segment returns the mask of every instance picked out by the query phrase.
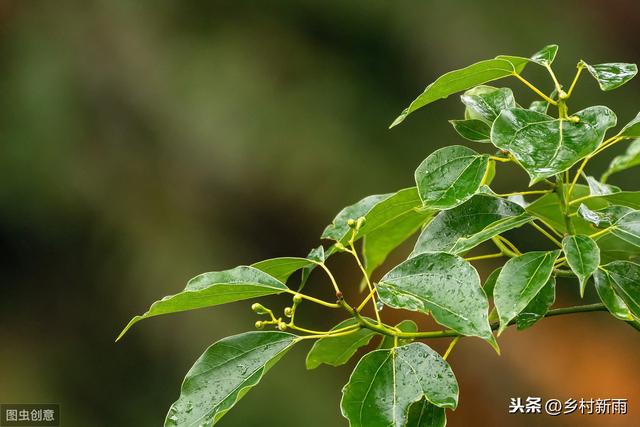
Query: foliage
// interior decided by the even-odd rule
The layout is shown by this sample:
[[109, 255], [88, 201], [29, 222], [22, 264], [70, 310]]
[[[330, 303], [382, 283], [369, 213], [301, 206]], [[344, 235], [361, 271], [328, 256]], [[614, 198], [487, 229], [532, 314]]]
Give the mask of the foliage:
[[[343, 365], [377, 336], [379, 345], [360, 359], [343, 390], [341, 410], [351, 426], [443, 426], [446, 422], [445, 409], [454, 410], [458, 403], [458, 383], [446, 359], [461, 337], [480, 337], [499, 353], [497, 338], [511, 324], [522, 330], [549, 316], [602, 310], [638, 328], [640, 316], [640, 264], [634, 262], [640, 253], [640, 195], [604, 183], [609, 175], [639, 165], [639, 140], [632, 142], [624, 155], [616, 157], [599, 181], [584, 172], [589, 161], [615, 144], [639, 137], [640, 114], [611, 137], [605, 134], [618, 123], [615, 113], [605, 106], [592, 106], [570, 114], [567, 104], [585, 67], [604, 91], [618, 88], [638, 73], [635, 64], [614, 63], [590, 65], [580, 60], [575, 77], [566, 92], [551, 68], [559, 47], [551, 44], [528, 58], [502, 55], [446, 74], [434, 81], [391, 125], [396, 126], [421, 107], [463, 90], [464, 118], [450, 121], [459, 135], [477, 144], [475, 150], [457, 144], [433, 152], [416, 168], [414, 186], [394, 193], [369, 196], [341, 210], [321, 236], [333, 244], [313, 249], [307, 257], [276, 258], [220, 272], [206, 273], [191, 280], [183, 291], [156, 301], [144, 315], [134, 317], [119, 338], [136, 322], [149, 317], [275, 294], [289, 294], [293, 301], [280, 317], [258, 302], [251, 309], [267, 318], [256, 322], [256, 328], [275, 327], [278, 331], [254, 331], [226, 338], [214, 343], [198, 360], [186, 376], [179, 399], [170, 407], [165, 426], [214, 425], [295, 344], [316, 339], [306, 359], [307, 368]], [[357, 305], [347, 301], [326, 260], [341, 253], [351, 256], [362, 273], [364, 295]], [[348, 317], [327, 332], [302, 327], [295, 318], [304, 301], [343, 311]], [[572, 278], [581, 297], [592, 278], [601, 303], [554, 309], [557, 277]], [[490, 188], [499, 163], [515, 163], [527, 173], [534, 189], [498, 195]], [[383, 305], [428, 315], [446, 329], [422, 332], [410, 319], [394, 326], [383, 322], [380, 311]], [[551, 249], [524, 253], [502, 234], [523, 226], [533, 227], [549, 241]], [[419, 231], [419, 236], [410, 256], [374, 283], [371, 276], [393, 250]], [[518, 104], [511, 89], [491, 87], [484, 83], [508, 77], [516, 78], [541, 98], [526, 109]], [[336, 293], [336, 301], [326, 301], [302, 292], [308, 278], [319, 266]], [[548, 96], [521, 75], [528, 63], [546, 68], [556, 88]], [[507, 261], [483, 282], [472, 262], [501, 257]], [[419, 340], [452, 337], [450, 346], [443, 357]], [[487, 241], [496, 247], [496, 252], [472, 256], [467, 253]], [[303, 278], [295, 291], [290, 277], [298, 270]], [[368, 306], [375, 316], [368, 319], [362, 312]], [[547, 114], [551, 106], [557, 111], [557, 117]]]

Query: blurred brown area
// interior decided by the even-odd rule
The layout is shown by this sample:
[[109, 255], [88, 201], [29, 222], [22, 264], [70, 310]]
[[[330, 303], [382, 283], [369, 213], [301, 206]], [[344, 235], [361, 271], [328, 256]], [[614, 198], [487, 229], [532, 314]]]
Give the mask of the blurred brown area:
[[[158, 426], [177, 395], [184, 374], [207, 346], [221, 337], [251, 329], [255, 318], [245, 303], [154, 319], [139, 324], [117, 345], [114, 336], [133, 314], [142, 313], [152, 301], [179, 290], [195, 274], [284, 255], [304, 256], [317, 242], [323, 228], [340, 208], [370, 194], [387, 192], [412, 185], [412, 171], [434, 148], [462, 142], [445, 120], [463, 115], [456, 95], [412, 116], [401, 126], [389, 132], [386, 126], [430, 81], [443, 72], [503, 53], [527, 55], [552, 41], [562, 46], [555, 66], [562, 81], [572, 78], [577, 60], [640, 62], [640, 4], [636, 1], [539, 1], [534, 3], [486, 1], [325, 2], [305, 1], [15, 1], [0, 1], [0, 311], [0, 402], [60, 402], [65, 426]], [[551, 318], [524, 332], [508, 331], [501, 339], [502, 357], [478, 339], [463, 339], [450, 359], [461, 386], [460, 409], [448, 415], [450, 426], [640, 426], [640, 342], [636, 331], [601, 312]], [[346, 426], [339, 412], [340, 390], [354, 365], [305, 372], [303, 345], [293, 351], [219, 423], [226, 426]], [[507, 415], [509, 397], [628, 398], [628, 416]], [[640, 106], [639, 79], [611, 93], [600, 93], [595, 82], [584, 75], [571, 105], [574, 110], [597, 103], [613, 107], [622, 123], [634, 117]], [[523, 172], [502, 166], [497, 191], [513, 191], [527, 185]], [[342, 315], [304, 305], [307, 324], [332, 326]], [[340, 257], [332, 262], [344, 283], [359, 283], [353, 265]], [[525, 248], [541, 247], [545, 242], [525, 228], [512, 239]], [[558, 306], [578, 303], [574, 286], [559, 284]], [[638, 191], [638, 171], [629, 171], [612, 181]], [[550, 83], [542, 71], [529, 67], [530, 78], [550, 91]], [[527, 106], [534, 96], [512, 82], [505, 83], [517, 89], [518, 102]], [[314, 276], [309, 288], [327, 296], [324, 278]], [[409, 315], [426, 328], [432, 326], [424, 316]], [[405, 315], [385, 308], [389, 322]], [[393, 254], [391, 262], [402, 260], [406, 247]], [[495, 266], [488, 263], [479, 268], [485, 277]], [[592, 165], [598, 174], [608, 160]], [[287, 302], [276, 298], [267, 301], [278, 306]], [[596, 301], [592, 288], [584, 299]], [[448, 343], [433, 342], [442, 351]]]

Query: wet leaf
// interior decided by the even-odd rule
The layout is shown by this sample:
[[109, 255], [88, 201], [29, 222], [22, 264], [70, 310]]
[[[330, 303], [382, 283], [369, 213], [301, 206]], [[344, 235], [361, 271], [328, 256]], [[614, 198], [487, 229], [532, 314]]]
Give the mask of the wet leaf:
[[629, 261], [614, 261], [602, 267], [607, 276], [612, 287], [615, 292], [626, 305], [631, 313], [636, 319], [640, 319], [640, 265]]
[[555, 301], [556, 291], [556, 281], [554, 277], [550, 277], [546, 284], [521, 312], [515, 317], [516, 327], [519, 330], [523, 330], [532, 326], [544, 317]]
[[190, 280], [184, 290], [178, 294], [167, 296], [160, 300], [153, 303], [147, 312], [139, 316], [135, 316], [124, 329], [116, 340], [118, 340], [138, 321], [155, 316], [208, 307], [269, 295], [278, 294], [288, 290], [285, 284], [274, 277], [256, 268], [248, 266], [240, 266], [233, 269], [219, 272], [212, 272], [201, 274]]
[[418, 239], [411, 256], [426, 252], [439, 252], [462, 253], [497, 235], [510, 229], [519, 227], [531, 220], [530, 216], [524, 212], [523, 208], [516, 204], [507, 200], [483, 194], [478, 194], [459, 206], [452, 209], [440, 212], [424, 229]]
[[587, 69], [590, 73], [597, 81], [601, 90], [606, 91], [615, 89], [621, 86], [633, 78], [637, 73], [637, 65], [629, 63], [606, 63], [594, 65], [585, 64]]
[[[323, 363], [332, 366], [339, 366], [347, 363], [360, 347], [366, 346], [377, 333], [369, 329], [361, 329], [356, 332], [342, 336], [322, 338], [316, 341], [307, 355], [306, 362], [307, 369], [315, 369]], [[352, 318], [344, 321], [335, 326], [332, 330], [336, 330], [358, 324], [356, 319]]]
[[626, 124], [623, 128], [618, 134], [618, 136], [626, 138], [640, 138], [640, 112], [630, 122]]
[[448, 209], [456, 206], [466, 201], [478, 191], [488, 167], [488, 156], [482, 155], [467, 147], [454, 145], [437, 150], [426, 158], [415, 171], [415, 179], [420, 197], [425, 207], [432, 209]]
[[629, 321], [633, 320], [633, 317], [624, 301], [617, 295], [612, 286], [612, 279], [607, 271], [598, 269], [595, 273], [594, 276], [595, 287], [599, 297], [602, 302], [613, 316], [620, 320]]
[[613, 205], [597, 210], [592, 210], [582, 203], [578, 210], [578, 214], [587, 221], [600, 228], [605, 228], [611, 226], [623, 216], [633, 211], [633, 209], [625, 206], [617, 205]]
[[584, 294], [584, 290], [589, 277], [597, 270], [600, 263], [600, 249], [594, 240], [587, 236], [583, 235], [575, 235], [565, 237], [562, 242], [563, 246], [563, 250], [569, 266], [579, 280], [581, 298]]
[[543, 66], [552, 64], [554, 60], [558, 50], [558, 45], [552, 44], [546, 46], [539, 51], [535, 53], [530, 57], [531, 61]]
[[491, 126], [481, 120], [469, 119], [464, 120], [451, 120], [449, 121], [459, 135], [468, 140], [476, 142], [489, 143], [490, 141]]
[[264, 272], [281, 282], [285, 283], [292, 274], [301, 269], [314, 265], [313, 261], [307, 258], [291, 257], [280, 257], [261, 261], [253, 264], [250, 266]]
[[452, 94], [466, 90], [481, 84], [519, 73], [523, 70], [529, 59], [509, 56], [503, 56], [495, 59], [481, 61], [464, 68], [452, 71], [445, 74], [440, 77], [426, 88], [423, 93], [414, 100], [395, 120], [389, 127], [393, 127], [401, 123], [409, 114], [426, 105], [437, 100], [446, 98]]
[[536, 100], [531, 103], [529, 107], [529, 110], [544, 114], [547, 114], [549, 103], [545, 101]]
[[432, 404], [426, 399], [422, 399], [422, 400], [411, 405], [409, 411], [408, 420], [404, 427], [446, 427], [446, 418], [445, 409]]
[[602, 142], [607, 129], [616, 125], [616, 116], [608, 107], [596, 106], [579, 111], [572, 116], [580, 119], [577, 123], [567, 120], [558, 119], [541, 113], [519, 108], [503, 110], [493, 124], [490, 141], [497, 147], [510, 152], [519, 162], [531, 178], [530, 185], [534, 184], [566, 170], [597, 149]]
[[480, 337], [494, 344], [494, 339], [487, 319], [488, 313], [488, 302], [485, 294], [480, 285], [480, 279], [474, 267], [462, 258], [455, 255], [439, 252], [441, 253], [427, 253], [415, 256], [400, 264], [385, 275], [380, 281], [377, 286], [380, 299], [387, 305], [391, 307], [431, 314], [438, 323], [454, 330], [463, 335]]
[[498, 116], [502, 110], [516, 108], [516, 101], [510, 88], [497, 88], [489, 86], [481, 85], [473, 88], [465, 92], [460, 98], [466, 107], [465, 115], [470, 119], [481, 120], [490, 126]]
[[611, 233], [616, 236], [636, 246], [640, 247], [640, 211], [632, 211], [621, 217], [616, 222], [611, 228]]
[[587, 175], [586, 178], [591, 195], [595, 195], [596, 196], [612, 194], [621, 190], [614, 186], [602, 183], [597, 180], [593, 177]]
[[558, 258], [560, 250], [545, 252], [529, 252], [517, 257], [512, 258], [505, 263], [497, 279], [494, 291], [494, 301], [500, 320], [500, 327], [498, 331], [498, 335], [508, 326], [509, 322], [515, 318], [534, 298], [547, 283], [553, 270], [554, 261]]
[[264, 375], [297, 341], [297, 336], [282, 332], [248, 332], [220, 340], [208, 348], [188, 372], [182, 385], [180, 397], [170, 408], [165, 421], [165, 427], [173, 427], [214, 425], [227, 412], [252, 388], [257, 385]]
[[370, 352], [359, 361], [343, 391], [341, 405], [342, 413], [349, 421], [350, 427], [404, 427], [412, 404], [426, 398], [430, 402], [438, 407], [456, 409], [459, 391], [456, 379], [447, 362], [442, 359], [440, 355], [423, 343], [412, 343], [393, 349], [383, 349]]
[[361, 217], [365, 217], [370, 210], [379, 203], [391, 197], [394, 193], [368, 196], [354, 204], [346, 207], [339, 212], [334, 219], [331, 224], [326, 227], [322, 234], [321, 238], [326, 239], [330, 239], [338, 242], [345, 243], [351, 236], [352, 230], [347, 223], [351, 219], [356, 220]]

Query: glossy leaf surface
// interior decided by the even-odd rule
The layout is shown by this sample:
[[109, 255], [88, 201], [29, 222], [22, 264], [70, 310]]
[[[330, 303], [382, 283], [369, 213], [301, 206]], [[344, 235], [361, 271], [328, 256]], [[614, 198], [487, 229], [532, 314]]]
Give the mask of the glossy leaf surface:
[[539, 51], [535, 53], [530, 57], [531, 61], [543, 66], [552, 64], [556, 56], [558, 49], [558, 45], [552, 44], [546, 46]]
[[272, 276], [256, 268], [248, 266], [240, 266], [233, 269], [219, 272], [211, 272], [202, 274], [190, 280], [184, 290], [177, 294], [168, 296], [152, 304], [148, 311], [142, 315], [134, 317], [120, 334], [119, 339], [137, 322], [150, 317], [207, 307], [269, 295], [277, 294], [287, 291], [286, 285]]
[[[418, 332], [418, 325], [413, 321], [409, 319], [406, 319], [394, 326], [403, 332]], [[379, 348], [383, 349], [388, 348], [393, 348], [394, 344], [394, 337], [384, 335], [380, 343]], [[400, 345], [404, 345], [414, 341], [409, 338], [400, 338], [398, 341]]]
[[594, 276], [595, 287], [599, 297], [602, 302], [613, 316], [620, 320], [629, 321], [633, 320], [633, 317], [626, 304], [616, 293], [612, 284], [613, 280], [608, 272], [604, 270], [597, 270]]
[[500, 320], [499, 334], [508, 326], [509, 322], [517, 316], [535, 297], [547, 283], [551, 275], [554, 263], [559, 255], [560, 250], [545, 252], [529, 252], [517, 257], [512, 258], [505, 263], [497, 279], [494, 291], [494, 301]]
[[603, 64], [591, 65], [585, 64], [588, 71], [597, 81], [601, 90], [606, 91], [615, 89], [621, 86], [633, 78], [637, 73], [637, 65], [629, 63], [605, 63]]
[[[332, 366], [339, 366], [347, 363], [360, 347], [366, 346], [377, 333], [369, 329], [360, 329], [356, 332], [342, 336], [322, 338], [316, 341], [307, 355], [306, 362], [307, 369], [315, 369], [323, 363]], [[336, 330], [358, 324], [356, 319], [351, 318], [344, 321], [335, 326], [332, 330]]]
[[626, 124], [623, 128], [617, 135], [626, 138], [640, 138], [640, 112], [630, 122]]
[[297, 336], [282, 332], [259, 332], [246, 333], [222, 339], [209, 347], [188, 372], [183, 382], [179, 399], [171, 406], [165, 421], [165, 427], [176, 427], [213, 425], [228, 411], [253, 387], [258, 384], [263, 376], [296, 342]]
[[527, 63], [529, 59], [523, 58], [503, 56], [495, 59], [481, 61], [464, 68], [452, 71], [445, 74], [440, 77], [426, 88], [423, 93], [414, 100], [395, 120], [390, 127], [393, 127], [401, 123], [409, 114], [426, 105], [437, 100], [445, 98], [455, 93], [472, 88], [478, 85], [502, 78], [516, 73], [520, 73]]
[[445, 409], [432, 404], [428, 400], [423, 399], [420, 401], [415, 403], [410, 406], [408, 419], [405, 427], [446, 427], [446, 418]]
[[555, 302], [556, 288], [556, 281], [554, 277], [550, 277], [548, 281], [538, 293], [516, 317], [515, 320], [517, 329], [522, 330], [531, 327], [545, 316], [551, 306]]
[[580, 295], [583, 296], [587, 281], [592, 274], [597, 270], [600, 263], [600, 249], [594, 240], [587, 236], [583, 235], [575, 235], [565, 237], [562, 242], [563, 248], [567, 262], [579, 281], [580, 287]]
[[563, 120], [529, 110], [517, 108], [508, 110], [503, 110], [493, 124], [491, 135], [491, 141], [497, 147], [513, 154], [529, 175], [533, 184], [564, 171], [595, 150], [602, 143], [606, 130], [616, 125], [616, 116], [609, 108], [601, 106], [594, 106], [578, 112], [572, 115], [580, 120], [576, 123], [568, 120]]
[[611, 162], [608, 168], [602, 176], [602, 181], [606, 181], [610, 175], [623, 171], [636, 166], [640, 165], [640, 139], [637, 139], [631, 143], [624, 154], [615, 157]]
[[477, 194], [463, 204], [452, 209], [440, 212], [425, 228], [420, 235], [413, 250], [412, 255], [427, 252], [441, 252], [461, 253], [472, 248], [496, 235], [520, 226], [532, 220], [522, 207], [507, 200], [483, 194]]
[[498, 116], [502, 110], [516, 108], [516, 101], [510, 88], [498, 88], [482, 85], [473, 88], [465, 92], [460, 98], [466, 107], [465, 115], [470, 119], [481, 120], [490, 126]]
[[400, 264], [385, 275], [377, 285], [380, 298], [386, 305], [397, 308], [431, 314], [437, 322], [458, 332], [463, 335], [478, 336], [493, 343], [493, 336], [487, 319], [488, 313], [488, 302], [485, 294], [480, 285], [480, 279], [474, 267], [462, 258], [451, 254], [439, 252], [418, 255]]
[[369, 353], [360, 360], [343, 390], [341, 405], [343, 415], [348, 419], [351, 427], [401, 427], [405, 426], [411, 405], [425, 398], [437, 407], [456, 409], [458, 398], [458, 386], [454, 375], [447, 362], [442, 359], [440, 355], [423, 343], [413, 343], [392, 349], [377, 350]]
[[264, 272], [281, 282], [285, 283], [292, 274], [299, 270], [315, 264], [310, 259], [295, 257], [280, 257], [261, 261], [253, 264], [250, 266]]
[[640, 211], [632, 211], [621, 217], [616, 222], [611, 228], [611, 233], [616, 236], [636, 246], [640, 247]]
[[454, 145], [437, 150], [426, 158], [415, 171], [415, 179], [420, 197], [425, 207], [433, 209], [448, 209], [456, 206], [466, 201], [477, 192], [488, 167], [488, 156], [482, 155], [467, 147]]
[[610, 283], [615, 292], [626, 305], [631, 313], [635, 318], [640, 319], [640, 265], [629, 261], [615, 261], [604, 266], [603, 269], [610, 281]]
[[489, 143], [490, 141], [491, 126], [481, 120], [471, 119], [466, 119], [464, 120], [451, 120], [449, 121], [459, 135], [468, 140], [476, 142]]

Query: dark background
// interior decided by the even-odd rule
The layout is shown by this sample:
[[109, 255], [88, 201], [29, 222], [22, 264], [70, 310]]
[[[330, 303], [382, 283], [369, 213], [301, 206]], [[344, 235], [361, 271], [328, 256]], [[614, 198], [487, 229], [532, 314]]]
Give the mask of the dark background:
[[[640, 4], [636, 1], [392, 1], [29, 1], [0, 1], [0, 403], [61, 403], [64, 426], [160, 426], [186, 372], [207, 345], [229, 334], [250, 330], [256, 318], [245, 303], [157, 318], [140, 323], [117, 345], [113, 340], [132, 315], [143, 312], [152, 301], [181, 289], [196, 274], [283, 255], [304, 256], [339, 209], [369, 194], [389, 192], [412, 185], [413, 170], [434, 148], [462, 142], [445, 120], [463, 116], [457, 95], [414, 114], [401, 126], [389, 132], [387, 125], [430, 82], [443, 72], [500, 54], [528, 55], [553, 41], [561, 46], [555, 67], [561, 80], [569, 82], [578, 60], [640, 62]], [[550, 319], [525, 332], [508, 331], [501, 339], [501, 358], [479, 339], [463, 339], [450, 359], [461, 386], [460, 408], [449, 416], [449, 426], [522, 426], [632, 426], [640, 424], [640, 366], [638, 333], [602, 312]], [[295, 349], [219, 423], [224, 426], [346, 426], [339, 412], [340, 391], [353, 365], [304, 371], [305, 345]], [[629, 398], [631, 412], [627, 417], [506, 415], [510, 396], [554, 398]], [[585, 72], [570, 106], [574, 111], [595, 103], [611, 106], [624, 124], [640, 110], [639, 79], [619, 90], [603, 94]], [[496, 191], [515, 191], [527, 185], [524, 173], [504, 165]], [[335, 324], [343, 314], [305, 307], [307, 324], [320, 327]], [[344, 283], [358, 282], [353, 266], [339, 258], [334, 265]], [[524, 227], [514, 240], [527, 249], [544, 243]], [[577, 303], [575, 287], [559, 285], [558, 306]], [[637, 170], [611, 179], [631, 189], [640, 190]], [[531, 64], [526, 75], [550, 92], [548, 76]], [[504, 82], [517, 89], [518, 101], [525, 106], [535, 97], [513, 81]], [[328, 285], [316, 276], [309, 287], [326, 297]], [[490, 262], [479, 268], [484, 276], [496, 265]], [[387, 309], [383, 312], [390, 322], [401, 317]], [[607, 163], [602, 160], [591, 169], [598, 175]], [[430, 326], [424, 317], [412, 316], [425, 328]], [[400, 262], [402, 249], [391, 258]], [[591, 288], [586, 301], [595, 300]]]

